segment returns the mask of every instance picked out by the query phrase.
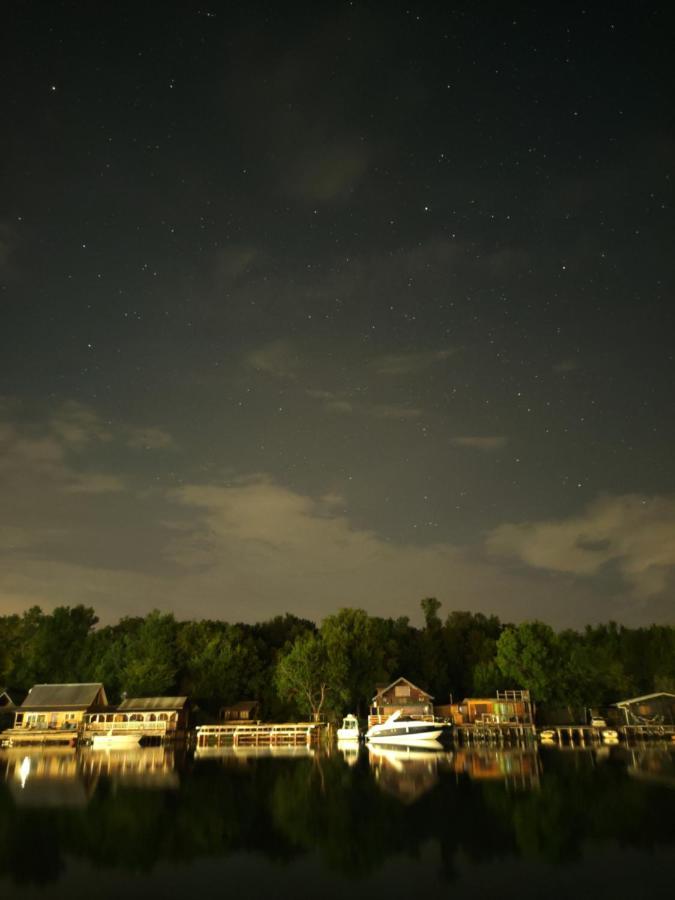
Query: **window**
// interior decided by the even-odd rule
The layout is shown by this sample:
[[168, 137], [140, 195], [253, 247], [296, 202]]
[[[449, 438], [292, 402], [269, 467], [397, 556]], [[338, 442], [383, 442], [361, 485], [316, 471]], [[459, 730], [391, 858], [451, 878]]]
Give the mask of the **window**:
[[397, 685], [394, 690], [395, 697], [410, 697], [411, 693], [410, 686], [408, 685]]

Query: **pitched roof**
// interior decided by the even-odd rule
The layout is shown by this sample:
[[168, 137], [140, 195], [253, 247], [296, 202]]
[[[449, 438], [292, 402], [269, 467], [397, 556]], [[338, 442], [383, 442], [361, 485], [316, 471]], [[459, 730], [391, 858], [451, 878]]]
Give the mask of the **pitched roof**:
[[223, 710], [242, 711], [250, 711], [254, 709], [259, 706], [259, 701], [255, 700], [243, 700], [234, 704], [222, 707]]
[[400, 682], [404, 682], [413, 688], [433, 700], [433, 696], [428, 693], [414, 684], [408, 679], [402, 676], [393, 681], [392, 683], [381, 688], [377, 688], [376, 694], [372, 702], [375, 702], [378, 696], [385, 693]]
[[108, 705], [103, 683], [72, 683], [70, 684], [37, 684], [32, 687], [21, 705], [22, 709], [64, 709], [68, 708], [85, 709], [94, 705], [101, 691], [103, 704]]
[[6, 709], [9, 707], [13, 707], [15, 703], [12, 697], [9, 693], [8, 689], [0, 686], [0, 708]]
[[179, 697], [157, 697], [129, 698], [122, 701], [117, 707], [119, 711], [166, 710], [175, 710], [182, 709], [188, 702], [188, 696], [181, 696]]
[[637, 702], [641, 702], [658, 698], [671, 698], [675, 701], [675, 693], [665, 692], [658, 692], [650, 694], [632, 698], [613, 704], [614, 706], [621, 707], [627, 706]]

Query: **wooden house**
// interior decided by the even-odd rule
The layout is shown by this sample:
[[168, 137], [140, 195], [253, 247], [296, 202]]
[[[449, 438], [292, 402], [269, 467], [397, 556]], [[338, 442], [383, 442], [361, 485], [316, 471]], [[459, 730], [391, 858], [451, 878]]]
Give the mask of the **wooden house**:
[[659, 692], [628, 699], [614, 704], [619, 713], [621, 723], [633, 726], [675, 726], [675, 694], [667, 692]]
[[149, 737], [170, 738], [182, 737], [188, 729], [190, 708], [189, 699], [185, 696], [163, 697], [127, 698], [115, 707], [96, 711], [87, 716], [85, 727], [88, 735], [111, 730], [117, 733], [128, 731]]
[[98, 710], [106, 710], [108, 703], [103, 683], [74, 684], [38, 684], [33, 686], [20, 706], [15, 708], [14, 731], [22, 731], [77, 732], [83, 724], [85, 717]]
[[224, 706], [219, 711], [219, 720], [225, 722], [250, 722], [259, 720], [260, 708], [259, 701], [253, 700], [243, 700], [231, 706]]
[[461, 703], [444, 705], [435, 707], [435, 712], [438, 717], [447, 718], [455, 725], [494, 724], [516, 723], [529, 724], [533, 722], [532, 708], [528, 691], [499, 691], [496, 698], [465, 698]]
[[404, 677], [400, 677], [390, 684], [379, 688], [371, 702], [370, 713], [368, 719], [368, 727], [384, 722], [389, 716], [398, 711], [403, 715], [429, 720], [433, 719], [433, 696], [414, 684]]

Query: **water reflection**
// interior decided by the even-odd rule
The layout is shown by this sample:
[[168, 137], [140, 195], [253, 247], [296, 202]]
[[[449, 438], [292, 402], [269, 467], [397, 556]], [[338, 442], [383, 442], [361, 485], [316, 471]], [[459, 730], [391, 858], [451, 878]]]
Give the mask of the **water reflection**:
[[3, 752], [0, 758], [0, 770], [17, 805], [24, 807], [83, 807], [92, 799], [102, 775], [114, 785], [144, 789], [177, 789], [180, 782], [173, 750], [158, 747], [118, 750], [94, 750], [86, 748], [79, 750], [63, 747], [42, 750], [37, 748], [12, 748]]
[[[237, 853], [275, 866], [306, 863], [328, 873], [340, 872], [356, 882], [390, 871], [404, 858], [411, 872], [432, 867], [438, 880], [460, 880], [468, 865], [480, 868], [518, 863], [522, 875], [537, 864], [567, 868], [571, 861], [589, 859], [599, 847], [631, 852], [647, 864], [650, 854], [675, 850], [675, 831], [672, 817], [673, 749], [665, 747], [631, 750], [621, 747], [566, 750], [455, 748], [454, 752], [356, 746], [316, 753], [303, 748], [231, 748], [212, 748], [193, 755], [156, 748], [128, 751], [0, 750], [0, 888], [27, 882], [54, 886], [44, 897], [56, 898], [65, 872], [83, 864], [130, 873], [147, 872], [147, 894], [153, 895], [152, 873], [178, 861], [195, 867], [210, 859], [219, 877], [225, 877]], [[280, 873], [279, 890], [288, 887]]]
[[447, 757], [453, 755], [444, 753], [440, 744], [438, 750], [402, 748], [368, 745], [369, 762], [378, 786], [383, 790], [405, 803], [412, 803], [431, 790], [438, 784], [438, 767], [441, 762], [447, 762]]
[[63, 747], [44, 752], [26, 748], [16, 748], [5, 751], [3, 755], [5, 762], [5, 777], [15, 803], [22, 807], [84, 807], [88, 802], [96, 788], [96, 778], [86, 774], [82, 769], [80, 758], [72, 749]]

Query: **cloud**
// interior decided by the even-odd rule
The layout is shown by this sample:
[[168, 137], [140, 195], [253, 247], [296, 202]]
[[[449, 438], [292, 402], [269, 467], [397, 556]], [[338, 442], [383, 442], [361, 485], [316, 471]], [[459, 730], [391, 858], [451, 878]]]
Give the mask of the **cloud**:
[[624, 495], [613, 497], [603, 497], [595, 501], [581, 515], [561, 520], [516, 524], [503, 524], [491, 532], [487, 539], [487, 547], [491, 556], [516, 559], [534, 568], [589, 577], [598, 574], [611, 563], [637, 596], [650, 597], [663, 591], [675, 566], [675, 498]]
[[68, 401], [62, 405], [52, 417], [50, 421], [50, 430], [64, 445], [72, 449], [79, 449], [89, 444], [93, 441], [111, 441], [112, 433], [109, 423], [104, 423], [98, 415], [91, 409], [75, 401]]
[[450, 444], [454, 446], [468, 448], [487, 452], [497, 450], [503, 448], [507, 442], [506, 436], [458, 436], [450, 439]]
[[249, 352], [246, 359], [248, 365], [258, 371], [282, 379], [295, 379], [300, 362], [298, 355], [289, 341], [279, 340]]
[[139, 427], [126, 429], [128, 435], [126, 441], [127, 446], [136, 449], [152, 450], [153, 449], [162, 449], [173, 446], [174, 442], [171, 434], [159, 428], [148, 427], [146, 428]]
[[291, 178], [288, 186], [291, 193], [298, 194], [308, 202], [325, 203], [348, 197], [367, 170], [368, 156], [363, 144], [355, 142], [344, 142], [338, 146], [315, 151], [315, 156], [303, 159], [295, 174]]
[[552, 371], [557, 374], [567, 374], [580, 369], [581, 365], [577, 359], [569, 358], [552, 365]]
[[425, 412], [419, 408], [397, 404], [373, 403], [360, 399], [354, 401], [347, 392], [338, 392], [310, 389], [305, 394], [320, 401], [327, 412], [345, 415], [357, 414], [382, 419], [408, 420], [421, 418]]
[[455, 351], [451, 349], [443, 349], [445, 350], [402, 353], [398, 354], [387, 354], [375, 358], [372, 363], [378, 375], [393, 376], [415, 374], [427, 370], [436, 364], [447, 360]]

